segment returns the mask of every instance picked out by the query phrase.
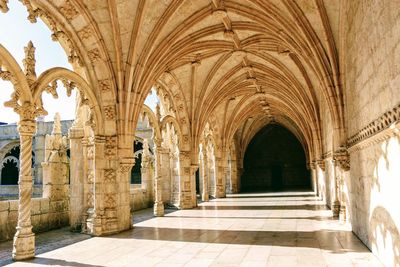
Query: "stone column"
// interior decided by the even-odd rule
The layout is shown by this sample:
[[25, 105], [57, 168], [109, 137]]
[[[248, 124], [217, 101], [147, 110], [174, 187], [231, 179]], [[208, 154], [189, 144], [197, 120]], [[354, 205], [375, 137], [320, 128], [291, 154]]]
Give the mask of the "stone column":
[[83, 162], [84, 164], [83, 150], [82, 139], [84, 136], [84, 132], [83, 128], [77, 127], [72, 127], [69, 129], [70, 151], [70, 226], [72, 230], [81, 230], [82, 225], [83, 221], [83, 214], [85, 210], [84, 199], [84, 170]]
[[57, 228], [63, 226], [68, 225], [69, 221], [69, 195], [68, 172], [68, 162], [66, 153], [67, 149], [67, 140], [65, 136], [63, 138], [61, 131], [61, 126], [60, 117], [57, 112], [54, 121], [52, 135], [46, 135], [45, 142], [45, 160], [42, 164], [43, 170], [43, 197], [49, 199], [50, 203], [49, 213], [48, 215], [50, 228]]
[[339, 216], [340, 207], [339, 194], [339, 178], [338, 163], [335, 159], [335, 156], [332, 160], [333, 165], [333, 169], [334, 189], [334, 195], [332, 199], [331, 208], [333, 215], [333, 217], [338, 218]]
[[314, 195], [318, 195], [317, 178], [316, 161], [312, 161], [314, 162], [309, 163], [309, 168], [311, 175], [311, 185], [312, 191], [316, 194]]
[[161, 157], [160, 153], [161, 147], [161, 141], [156, 139], [154, 141], [154, 152], [155, 160], [154, 164], [155, 168], [154, 174], [155, 180], [154, 178], [155, 184], [154, 183], [155, 193], [154, 214], [154, 215], [159, 217], [160, 216], [164, 216], [164, 205], [162, 199], [162, 192], [161, 171]]
[[209, 189], [208, 176], [209, 172], [208, 165], [208, 159], [206, 151], [202, 152], [202, 168], [200, 169], [201, 173], [202, 181], [202, 201], [209, 201]]
[[146, 190], [147, 197], [149, 202], [153, 202], [153, 172], [151, 164], [151, 159], [148, 142], [147, 139], [144, 139], [143, 146], [143, 150], [141, 168], [141, 172], [142, 188]]
[[197, 207], [197, 203], [196, 186], [196, 171], [197, 171], [199, 167], [198, 165], [194, 165], [192, 164], [190, 168], [190, 177], [191, 189], [192, 207]]
[[216, 198], [222, 198], [226, 197], [225, 186], [225, 177], [226, 179], [225, 168], [224, 163], [222, 159], [217, 159], [216, 162], [216, 170], [215, 174], [216, 188], [216, 195], [215, 193]]
[[350, 164], [349, 155], [346, 148], [342, 147], [337, 151], [335, 152], [334, 156], [336, 165], [337, 179], [337, 191], [339, 202], [340, 207], [339, 212], [339, 220], [340, 220], [344, 222], [347, 220], [346, 212], [347, 214], [346, 207], [346, 201], [345, 190], [344, 190], [346, 178], [349, 172], [350, 168]]
[[[105, 144], [105, 138], [102, 136], [96, 136], [93, 145], [93, 151], [89, 152], [93, 154], [91, 155], [92, 161], [92, 167], [90, 171], [89, 169], [88, 180], [89, 184], [92, 184], [92, 191], [91, 193], [93, 208], [88, 211], [87, 227], [90, 234], [94, 236], [101, 236], [103, 233], [103, 229], [104, 207], [103, 202], [111, 202], [108, 208], [112, 209], [116, 204], [116, 197], [115, 193], [106, 197], [106, 195], [103, 191], [104, 165], [105, 161], [104, 157], [106, 153], [104, 148]], [[117, 230], [117, 224], [116, 211], [115, 213], [114, 222], [108, 222], [111, 224], [104, 228], [109, 228], [108, 232], [113, 232]], [[112, 230], [110, 228], [116, 228]]]
[[326, 198], [325, 193], [326, 188], [325, 169], [325, 161], [322, 159], [320, 159], [316, 161], [316, 167], [317, 179], [318, 193], [318, 197], [319, 197], [324, 201], [326, 202]]
[[32, 139], [36, 129], [36, 124], [33, 118], [26, 119], [22, 117], [18, 125], [18, 129], [20, 136], [20, 162], [19, 185], [19, 197], [17, 230], [13, 242], [12, 258], [15, 260], [22, 260], [32, 258], [35, 256], [35, 236], [32, 231], [31, 218], [31, 205], [32, 183], [32, 171], [31, 167], [32, 157]]
[[45, 139], [46, 131], [47, 129], [45, 124], [44, 121], [38, 121], [37, 124], [37, 131], [35, 135], [34, 146], [35, 157], [34, 161], [35, 161], [34, 167], [36, 171], [34, 179], [34, 184], [42, 184], [43, 182], [43, 172], [41, 163], [44, 162], [45, 158]]
[[238, 193], [238, 180], [237, 167], [236, 160], [231, 159], [231, 193]]
[[193, 208], [192, 197], [191, 189], [190, 174], [191, 163], [190, 160], [189, 152], [185, 151], [180, 151], [179, 156], [179, 162], [180, 170], [179, 174], [180, 196], [180, 205], [179, 205], [181, 209], [186, 209]]

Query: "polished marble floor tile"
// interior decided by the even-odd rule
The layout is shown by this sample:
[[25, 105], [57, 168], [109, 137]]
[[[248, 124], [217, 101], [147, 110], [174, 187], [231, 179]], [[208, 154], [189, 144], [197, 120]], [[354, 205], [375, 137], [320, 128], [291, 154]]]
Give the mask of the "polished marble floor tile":
[[[350, 230], [348, 225], [344, 225], [333, 219], [332, 214], [321, 201], [311, 193], [303, 192], [283, 193], [238, 194], [200, 204], [198, 208], [190, 210], [168, 210], [165, 217], [153, 218], [151, 208], [134, 213], [134, 229], [116, 235], [105, 237], [92, 237], [70, 233], [63, 229], [37, 235], [37, 257], [31, 261], [13, 263], [9, 266], [72, 266], [83, 267], [106, 266], [264, 266], [272, 267], [305, 266], [317, 267], [322, 266], [372, 266], [377, 267], [382, 265]], [[10, 262], [9, 258], [11, 254], [11, 242], [2, 242], [0, 246], [0, 266]]]

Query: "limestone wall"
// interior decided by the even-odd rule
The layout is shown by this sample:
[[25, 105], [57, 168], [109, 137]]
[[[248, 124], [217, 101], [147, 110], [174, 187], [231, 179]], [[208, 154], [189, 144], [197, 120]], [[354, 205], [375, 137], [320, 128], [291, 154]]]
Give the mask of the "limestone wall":
[[149, 193], [147, 190], [140, 187], [131, 185], [130, 194], [131, 196], [130, 201], [131, 211], [135, 211], [151, 207], [154, 204], [153, 199], [150, 198]]
[[[64, 216], [69, 212], [64, 210], [60, 206], [60, 212], [54, 213], [49, 213], [50, 207], [50, 200], [47, 198], [32, 198], [32, 208], [31, 219], [33, 227], [33, 230], [35, 233], [42, 232], [68, 225], [68, 216]], [[18, 200], [5, 200], [0, 202], [0, 241], [8, 240], [12, 239], [16, 231], [17, 220], [18, 214]]]
[[[350, 199], [351, 221], [353, 230], [366, 245], [383, 261], [386, 266], [400, 266], [400, 210], [399, 206], [400, 200], [399, 188], [400, 182], [400, 140], [395, 126], [387, 124], [384, 136], [381, 127], [371, 127], [369, 136], [361, 135], [361, 130], [374, 120], [391, 110], [396, 111], [395, 107], [400, 103], [400, 1], [342, 1], [348, 2], [344, 9], [345, 13], [344, 45], [345, 71], [345, 89], [348, 135], [350, 141], [350, 156], [351, 162], [350, 178], [348, 184]], [[358, 134], [360, 138], [351, 138]]]

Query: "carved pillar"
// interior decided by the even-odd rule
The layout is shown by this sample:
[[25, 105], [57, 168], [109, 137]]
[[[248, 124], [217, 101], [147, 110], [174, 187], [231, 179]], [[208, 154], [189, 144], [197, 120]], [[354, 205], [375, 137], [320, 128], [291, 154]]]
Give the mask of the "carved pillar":
[[36, 129], [36, 124], [33, 118], [26, 119], [22, 117], [18, 125], [18, 129], [20, 136], [20, 162], [19, 185], [19, 197], [17, 230], [14, 238], [12, 256], [14, 260], [22, 260], [32, 258], [35, 256], [35, 236], [32, 231], [31, 218], [31, 205], [32, 183], [32, 171], [31, 167], [32, 157], [32, 138]]
[[164, 216], [164, 205], [162, 199], [162, 191], [161, 170], [161, 157], [160, 153], [161, 147], [161, 141], [156, 139], [154, 141], [154, 152], [155, 160], [154, 164], [155, 168], [154, 173], [155, 180], [154, 178], [155, 184], [154, 183], [155, 193], [154, 214], [156, 216]]
[[70, 151], [70, 226], [72, 230], [80, 230], [83, 222], [83, 214], [85, 209], [84, 200], [84, 180], [83, 161], [84, 163], [83, 150], [82, 139], [84, 136], [84, 132], [83, 128], [79, 127], [72, 127], [69, 129]]
[[209, 172], [208, 165], [208, 159], [206, 151], [203, 151], [201, 155], [201, 163], [202, 165], [200, 170], [200, 174], [202, 178], [202, 201], [209, 201], [209, 187], [208, 176]]
[[[91, 181], [92, 179], [93, 189], [93, 208], [88, 211], [87, 227], [90, 234], [96, 236], [118, 232], [117, 206], [117, 197], [116, 184], [114, 179], [106, 184], [104, 177], [106, 171], [110, 171], [114, 172], [116, 170], [112, 169], [106, 168], [106, 160], [115, 155], [115, 137], [110, 137], [96, 136], [94, 141], [92, 155], [92, 169], [88, 176]], [[111, 176], [115, 177], [115, 174], [106, 174], [111, 177]]]
[[334, 153], [335, 165], [337, 181], [337, 191], [338, 195], [337, 198], [340, 204], [339, 214], [339, 219], [344, 222], [345, 222], [347, 218], [346, 213], [346, 198], [344, 189], [345, 185], [346, 178], [350, 169], [350, 166], [349, 155], [346, 148], [341, 147], [339, 150]]

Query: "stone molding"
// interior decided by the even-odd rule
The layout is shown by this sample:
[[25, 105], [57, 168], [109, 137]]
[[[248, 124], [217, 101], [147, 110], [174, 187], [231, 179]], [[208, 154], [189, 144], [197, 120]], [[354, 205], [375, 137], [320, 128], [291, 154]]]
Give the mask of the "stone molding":
[[383, 141], [395, 135], [399, 135], [400, 125], [400, 103], [393, 108], [382, 115], [378, 118], [373, 121], [363, 128], [356, 134], [350, 137], [347, 141], [350, 152], [359, 150], [372, 145]]

